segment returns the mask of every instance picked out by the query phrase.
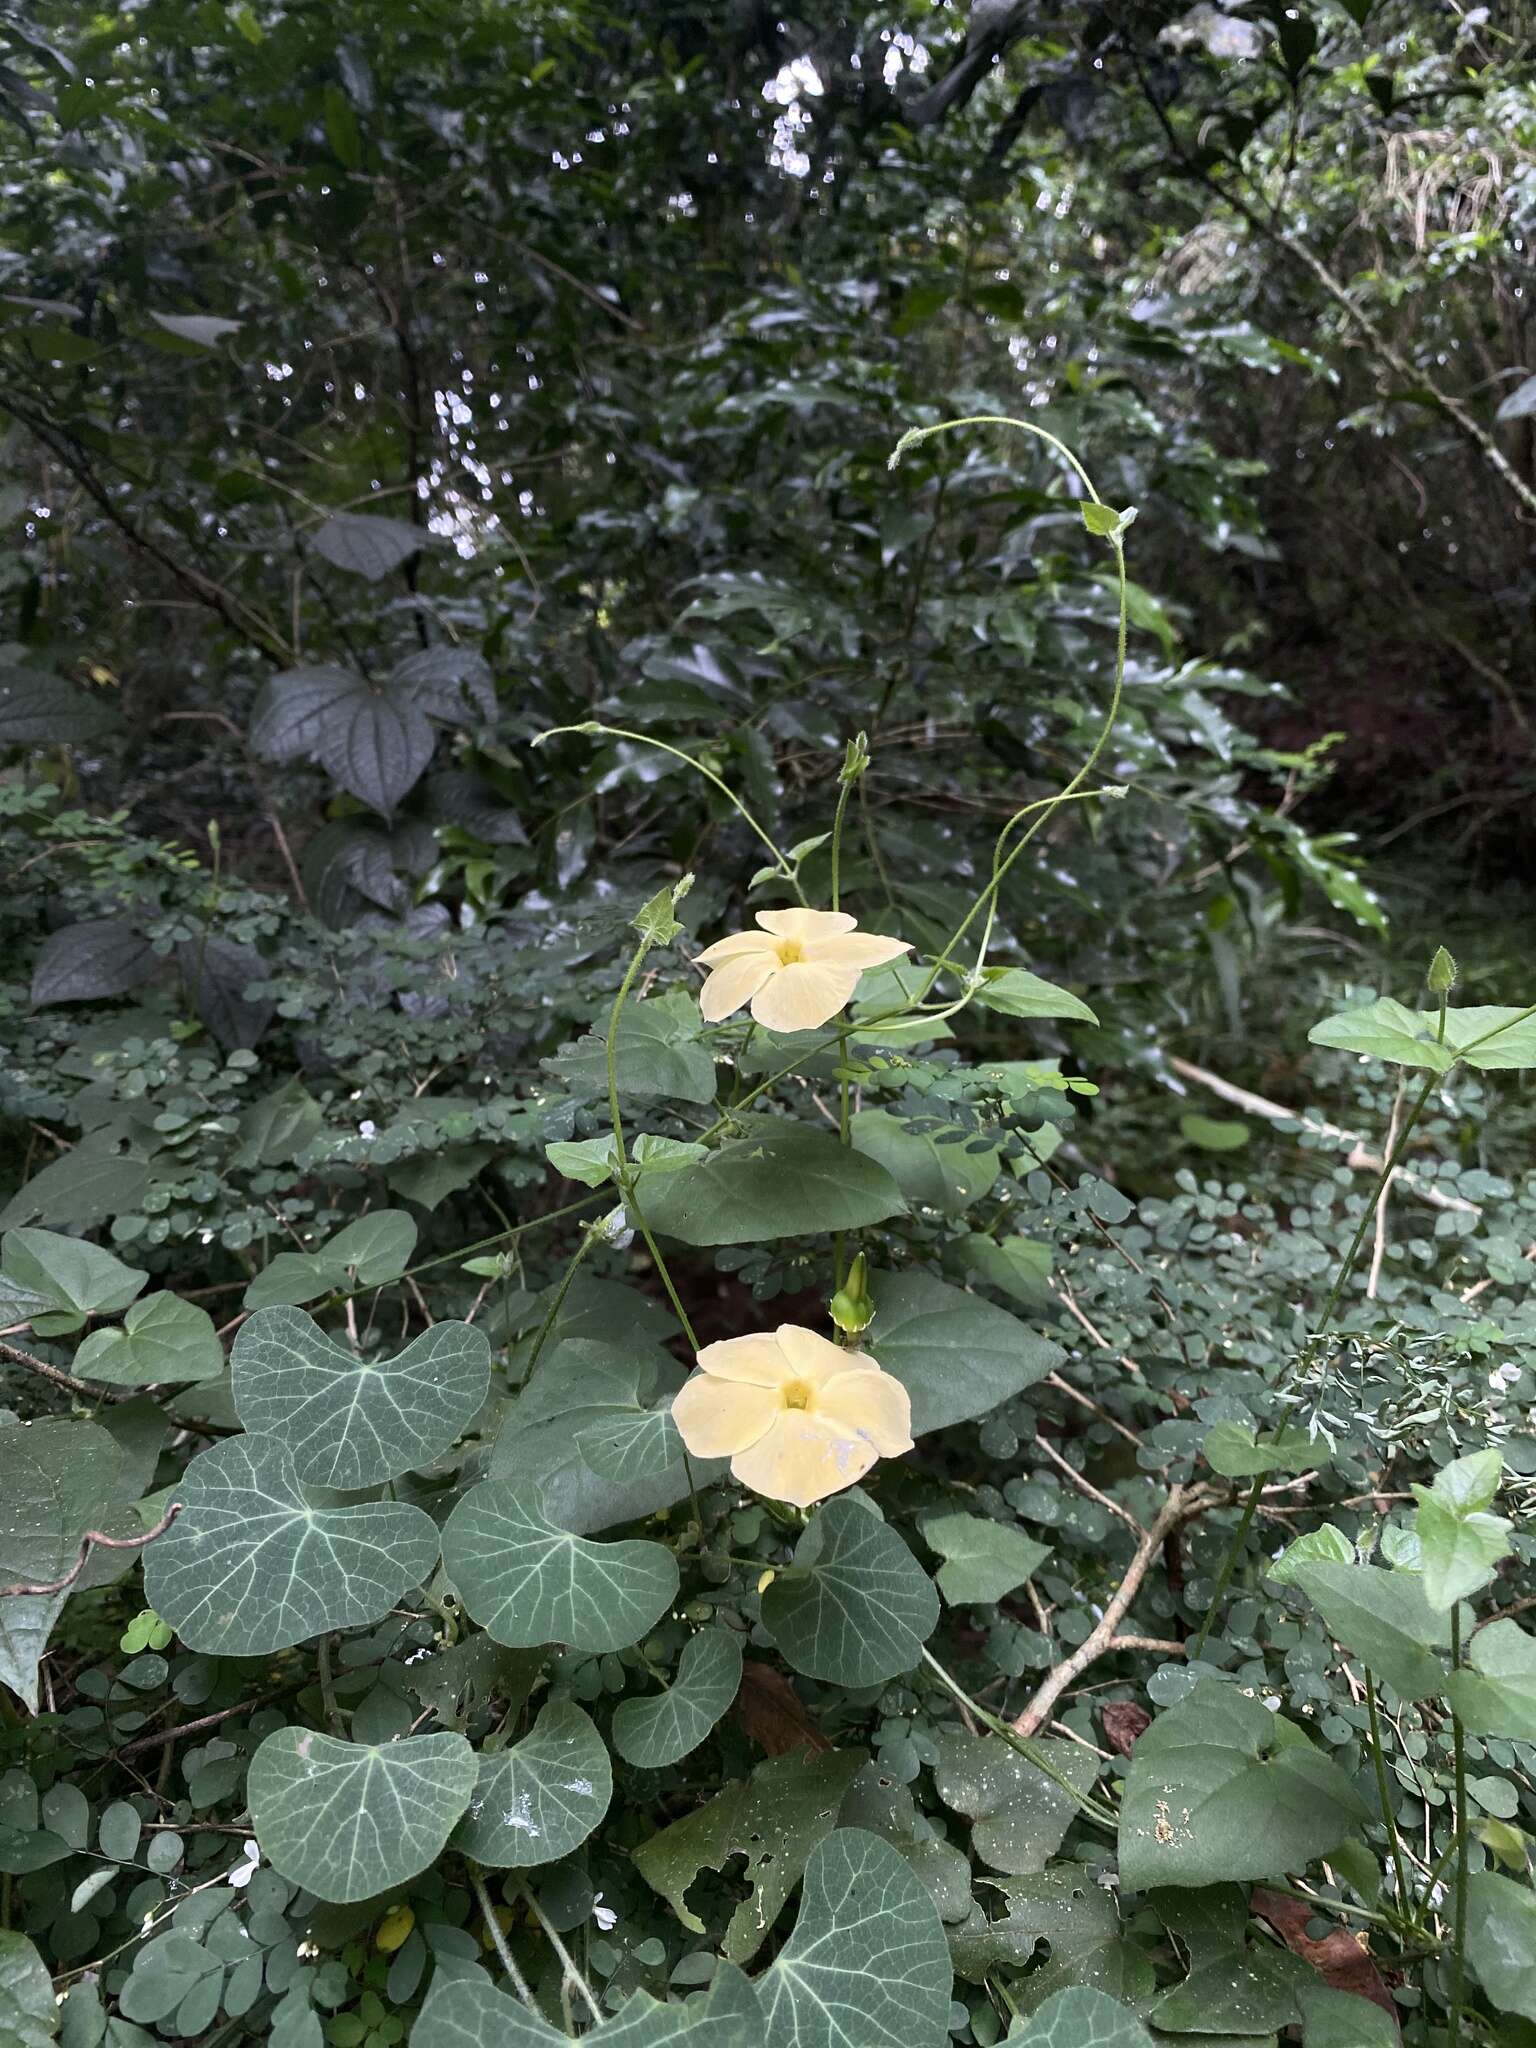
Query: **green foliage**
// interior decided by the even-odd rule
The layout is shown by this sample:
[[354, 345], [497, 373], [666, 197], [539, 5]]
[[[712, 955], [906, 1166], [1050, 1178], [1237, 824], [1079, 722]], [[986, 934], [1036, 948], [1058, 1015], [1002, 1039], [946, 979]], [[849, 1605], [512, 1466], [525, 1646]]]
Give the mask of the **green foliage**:
[[[0, 860], [0, 2040], [111, 2048], [184, 2040], [294, 2048], [907, 2048], [1382, 2041], [1462, 2048], [1533, 2025], [1529, 1840], [1536, 1829], [1531, 1244], [1527, 905], [1502, 951], [1482, 875], [1458, 909], [1440, 830], [1523, 831], [1528, 723], [1507, 628], [1527, 579], [1532, 114], [1521, 25], [1379, 7], [1003, 10], [641, 10], [142, 6], [123, 22], [49, 1], [0, 19], [3, 182]], [[844, 1485], [801, 1510], [688, 1447], [671, 1405], [702, 1345], [787, 1324], [843, 1338], [905, 1390], [915, 1444]], [[811, 1031], [702, 1017], [697, 953], [794, 906], [837, 910], [910, 945]], [[1466, 933], [1411, 930], [1426, 873]], [[786, 1435], [815, 1389], [783, 1388]]]

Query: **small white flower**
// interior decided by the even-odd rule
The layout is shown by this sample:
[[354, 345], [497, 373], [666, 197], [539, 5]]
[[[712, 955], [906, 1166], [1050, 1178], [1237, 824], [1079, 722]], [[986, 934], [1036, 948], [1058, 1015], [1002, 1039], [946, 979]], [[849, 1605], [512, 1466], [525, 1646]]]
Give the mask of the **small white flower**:
[[358, 1126], [360, 1136], [365, 1140], [373, 1140], [377, 1134], [377, 1127], [374, 1121], [370, 1119], [365, 1119]]
[[243, 1846], [242, 1854], [246, 1861], [235, 1865], [226, 1875], [226, 1882], [231, 1888], [241, 1889], [248, 1885], [261, 1861], [261, 1852], [255, 1839], [247, 1839]]
[[300, 1959], [307, 1960], [317, 1957], [320, 1952], [318, 1944], [306, 1937], [297, 1946], [296, 1954]]
[[154, 1911], [145, 1912], [141, 1925], [141, 1936], [147, 1936], [153, 1929], [156, 1923]]
[[605, 1933], [612, 1931], [617, 1924], [618, 1916], [616, 1910], [603, 1904], [604, 1894], [600, 1891], [594, 1896], [592, 1918], [599, 1930]]

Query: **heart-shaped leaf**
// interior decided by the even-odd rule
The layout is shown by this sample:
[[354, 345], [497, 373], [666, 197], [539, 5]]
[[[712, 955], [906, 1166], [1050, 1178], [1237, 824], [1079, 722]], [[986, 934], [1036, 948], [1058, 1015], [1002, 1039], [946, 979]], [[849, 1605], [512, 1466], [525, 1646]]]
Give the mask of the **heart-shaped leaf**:
[[672, 1683], [656, 1695], [623, 1701], [615, 1710], [612, 1723], [613, 1746], [628, 1763], [654, 1770], [675, 1763], [698, 1747], [732, 1703], [741, 1684], [743, 1657], [740, 1637], [723, 1627], [712, 1627], [692, 1637], [682, 1651]]
[[58, 2029], [59, 2015], [49, 1970], [31, 1941], [16, 1931], [0, 1929], [0, 2040], [9, 2048], [50, 2048]]
[[1431, 1608], [1417, 1573], [1316, 1559], [1290, 1564], [1287, 1580], [1300, 1586], [1317, 1609], [1330, 1633], [1363, 1661], [1405, 1700], [1429, 1697], [1444, 1690], [1445, 1666], [1436, 1650], [1449, 1644], [1449, 1617]]
[[1445, 1073], [1454, 1062], [1454, 1053], [1445, 1045], [1437, 1042], [1438, 1014], [1424, 1015], [1409, 1010], [1394, 1000], [1385, 998], [1371, 1004], [1321, 1020], [1308, 1034], [1311, 1043], [1356, 1052], [1388, 1063]]
[[903, 1119], [882, 1109], [872, 1108], [859, 1111], [851, 1120], [852, 1146], [887, 1169], [908, 1202], [932, 1209], [951, 1217], [962, 1214], [990, 1190], [999, 1170], [999, 1153], [993, 1148], [970, 1149], [970, 1133], [937, 1126], [936, 1130], [917, 1132], [908, 1129]]
[[583, 1461], [597, 1476], [620, 1483], [653, 1478], [679, 1465], [685, 1450], [669, 1407], [609, 1410], [584, 1428], [575, 1439]]
[[912, 1670], [939, 1618], [939, 1600], [933, 1585], [901, 1538], [872, 1512], [847, 1498], [835, 1498], [823, 1504], [797, 1543], [793, 1573], [779, 1576], [763, 1593], [761, 1617], [787, 1661], [804, 1674], [846, 1686], [865, 1687]]
[[225, 1356], [210, 1315], [196, 1304], [163, 1290], [131, 1303], [120, 1327], [98, 1329], [86, 1337], [76, 1354], [75, 1371], [82, 1376], [118, 1385], [134, 1386], [199, 1381], [217, 1377], [224, 1371]]
[[282, 1875], [325, 1900], [340, 1904], [370, 1898], [403, 1883], [435, 1862], [473, 1794], [477, 1773], [475, 1754], [465, 1737], [452, 1733], [413, 1737], [379, 1746], [349, 1742], [289, 1725], [268, 1736], [251, 1760], [247, 1789], [254, 1833], [263, 1853]]
[[[620, 2013], [582, 2036], [584, 2048], [764, 2048], [762, 2011], [755, 1990], [740, 1972], [727, 1963], [716, 1967], [707, 1990], [683, 2003], [660, 2003], [642, 1990], [627, 1998]], [[538, 2014], [491, 1987], [482, 1974], [445, 1979], [440, 1971], [411, 2035], [411, 2048], [569, 2048], [568, 2036], [555, 2030]]]
[[385, 1284], [402, 1275], [416, 1245], [417, 1225], [404, 1211], [378, 1210], [346, 1227], [312, 1253], [279, 1253], [250, 1283], [243, 1298], [246, 1310], [305, 1303], [332, 1291], [352, 1291]]
[[334, 665], [290, 669], [270, 678], [256, 702], [250, 729], [250, 742], [255, 752], [277, 762], [303, 758], [315, 759], [344, 789], [387, 817], [425, 772], [434, 751], [434, 730], [411, 690], [388, 679], [379, 683]]
[[1073, 1987], [1054, 1994], [1021, 2026], [1008, 2035], [1009, 2048], [1154, 2048], [1153, 2038], [1130, 2009], [1100, 1991], [1085, 1987]]
[[842, 1829], [818, 1845], [807, 1865], [795, 1930], [758, 1987], [767, 2012], [766, 2048], [943, 2048], [949, 2030], [951, 1969], [948, 1946], [934, 1902], [894, 1848], [864, 1830]]
[[[82, 1534], [106, 1514], [124, 1458], [119, 1446], [103, 1427], [89, 1422], [56, 1417], [0, 1427], [0, 1583], [47, 1583], [62, 1577], [75, 1563]], [[37, 1670], [50, 1634], [69, 1594], [15, 1595], [0, 1600], [0, 1680], [35, 1713], [38, 1707]]]
[[946, 1560], [938, 1572], [938, 1585], [943, 1598], [952, 1605], [995, 1603], [1027, 1581], [1050, 1554], [1050, 1549], [1013, 1526], [986, 1517], [959, 1513], [946, 1513], [926, 1517], [921, 1524], [924, 1540]]
[[819, 1131], [787, 1122], [778, 1128], [766, 1125], [753, 1135], [724, 1145], [706, 1160], [653, 1180], [644, 1197], [646, 1218], [654, 1232], [697, 1246], [765, 1242], [784, 1237], [858, 1228], [901, 1213], [905, 1207], [898, 1187], [884, 1167]]
[[359, 1357], [335, 1341], [299, 1308], [285, 1307], [259, 1311], [243, 1324], [232, 1350], [232, 1389], [237, 1413], [247, 1430], [277, 1438], [290, 1453], [300, 1484], [354, 1490], [373, 1486], [424, 1465], [451, 1447], [483, 1404], [489, 1387], [490, 1346], [482, 1331], [462, 1323], [440, 1322], [421, 1334], [393, 1358]]
[[557, 1642], [584, 1651], [615, 1651], [639, 1641], [669, 1607], [678, 1589], [679, 1573], [674, 1553], [660, 1544], [635, 1540], [600, 1543], [577, 1537], [555, 1526], [508, 1484], [490, 1480], [473, 1488], [456, 1506], [443, 1529], [443, 1563], [468, 1611], [497, 1641], [516, 1649]]
[[415, 1507], [391, 1502], [320, 1508], [307, 1502], [290, 1454], [275, 1438], [241, 1436], [222, 1443], [192, 1459], [178, 1488], [184, 1512], [145, 1555], [146, 1599], [189, 1648], [212, 1654], [255, 1656], [287, 1648], [330, 1629], [360, 1627], [378, 1621], [405, 1591], [426, 1581], [436, 1565], [440, 1539], [431, 1518]]
[[1527, 1886], [1489, 1872], [1473, 1873], [1468, 1884], [1468, 1933], [1467, 1954], [1489, 1998], [1496, 2008], [1536, 2022], [1536, 1897]]
[[379, 581], [423, 548], [431, 537], [424, 530], [401, 520], [379, 515], [341, 512], [332, 514], [315, 532], [311, 543], [318, 554], [338, 568], [363, 576], [367, 581]]
[[918, 1435], [982, 1416], [1046, 1376], [1061, 1361], [1062, 1351], [1007, 1311], [919, 1271], [878, 1276], [874, 1283], [878, 1318], [865, 1341], [865, 1349], [906, 1386], [911, 1400], [913, 1434]]
[[1469, 1734], [1536, 1743], [1536, 1640], [1510, 1619], [1500, 1619], [1473, 1634], [1468, 1653], [1470, 1667], [1453, 1672], [1446, 1684], [1447, 1696]]
[[606, 1815], [612, 1796], [612, 1768], [606, 1747], [589, 1717], [573, 1703], [564, 1701], [545, 1705], [529, 1733], [514, 1746], [480, 1755], [477, 1781], [467, 1810], [454, 1833], [454, 1846], [482, 1864], [498, 1868], [534, 1867], [567, 1856], [587, 1838]]
[[1132, 1756], [1121, 1807], [1119, 1853], [1121, 1884], [1130, 1889], [1201, 1886], [1236, 1880], [1281, 1878], [1340, 1846], [1367, 1817], [1367, 1809], [1348, 1774], [1313, 1747], [1301, 1729], [1232, 1686], [1207, 1680], [1142, 1732]]
[[[991, 1736], [956, 1735], [943, 1740], [934, 1785], [946, 1805], [972, 1819], [974, 1852], [988, 1865], [1013, 1876], [1041, 1872], [1061, 1843], [1077, 1811], [1077, 1804], [1065, 1789], [1010, 1746]], [[1092, 1751], [1075, 1744], [1047, 1739], [1036, 1744], [1058, 1775], [1085, 1795], [1091, 1791], [1100, 1769]]]
[[110, 1315], [125, 1309], [147, 1285], [147, 1275], [130, 1269], [109, 1252], [82, 1239], [35, 1228], [10, 1229], [0, 1243], [0, 1312], [8, 1322], [30, 1320], [39, 1335], [52, 1336], [79, 1330], [89, 1315]]

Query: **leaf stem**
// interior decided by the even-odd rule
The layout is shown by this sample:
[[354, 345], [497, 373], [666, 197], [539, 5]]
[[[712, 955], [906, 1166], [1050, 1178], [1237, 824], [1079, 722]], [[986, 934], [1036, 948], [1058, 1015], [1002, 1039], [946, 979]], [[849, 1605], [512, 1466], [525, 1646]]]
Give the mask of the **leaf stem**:
[[1088, 1820], [1113, 1832], [1119, 1826], [1115, 1814], [1076, 1786], [1052, 1764], [1033, 1740], [1022, 1736], [968, 1693], [925, 1646], [921, 1653], [923, 1661], [957, 1702], [966, 1708], [974, 1718], [1000, 1737], [1067, 1795]]
[[1406, 1926], [1416, 1916], [1411, 1905], [1399, 1832], [1389, 1796], [1389, 1783], [1380, 1721], [1377, 1689], [1373, 1673], [1366, 1666], [1364, 1674], [1368, 1714], [1369, 1740], [1383, 1820], [1387, 1832], [1395, 1879], [1398, 1908]]
[[517, 1995], [524, 2005], [537, 2013], [538, 2008], [530, 1988], [517, 1966], [495, 1911], [495, 1907], [478, 1866], [468, 1862], [466, 1866], [471, 1887], [475, 1894], [484, 1922], [500, 1961]]
[[579, 1992], [595, 2021], [601, 2023], [605, 2017], [602, 2008], [558, 1932], [546, 1916], [530, 1886], [523, 1882], [518, 1889], [533, 1912], [562, 1965], [566, 1981]]
[[[1447, 2032], [1448, 2048], [1460, 2048], [1462, 2039], [1469, 1866], [1469, 1845], [1467, 1821], [1465, 1736], [1461, 1720], [1453, 1708], [1451, 1717], [1453, 1749], [1456, 1861], [1456, 1875], [1450, 2009]], [[1460, 1602], [1452, 1604], [1450, 1619], [1452, 1670], [1459, 1667], [1461, 1660]]]

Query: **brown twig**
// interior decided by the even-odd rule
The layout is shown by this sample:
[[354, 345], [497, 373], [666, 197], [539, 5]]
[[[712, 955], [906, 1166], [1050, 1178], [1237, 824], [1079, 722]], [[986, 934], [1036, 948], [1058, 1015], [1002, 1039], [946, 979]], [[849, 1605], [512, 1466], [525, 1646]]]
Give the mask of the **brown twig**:
[[1155, 1648], [1172, 1655], [1185, 1655], [1185, 1646], [1138, 1637], [1121, 1637], [1116, 1633], [1169, 1534], [1205, 1511], [1223, 1496], [1208, 1488], [1174, 1486], [1151, 1527], [1145, 1531], [1119, 1585], [1093, 1631], [1074, 1652], [1050, 1672], [1012, 1724], [1018, 1735], [1033, 1737], [1052, 1717], [1057, 1702], [1091, 1664], [1120, 1647]]
[[242, 1700], [229, 1708], [138, 1737], [119, 1747], [118, 1757], [172, 1743], [188, 1735], [199, 1733], [220, 1725], [225, 1721], [253, 1710], [263, 1702], [258, 1696]]
[[1076, 1490], [1124, 1523], [1139, 1540], [1146, 1534], [1144, 1528], [1127, 1509], [1094, 1486], [1063, 1457], [1043, 1436], [1037, 1435], [1033, 1447], [1044, 1454]]
[[100, 1391], [87, 1382], [54, 1367], [22, 1348], [7, 1341], [0, 1340], [0, 1356], [21, 1365], [69, 1391], [96, 1399], [101, 1399]]
[[182, 1502], [173, 1502], [167, 1508], [160, 1522], [143, 1534], [130, 1537], [114, 1537], [98, 1530], [87, 1530], [80, 1540], [79, 1554], [71, 1570], [55, 1581], [39, 1583], [18, 1582], [0, 1587], [0, 1599], [23, 1596], [48, 1596], [67, 1590], [81, 1575], [93, 1547], [121, 1550], [141, 1550], [168, 1530], [182, 1510]]

